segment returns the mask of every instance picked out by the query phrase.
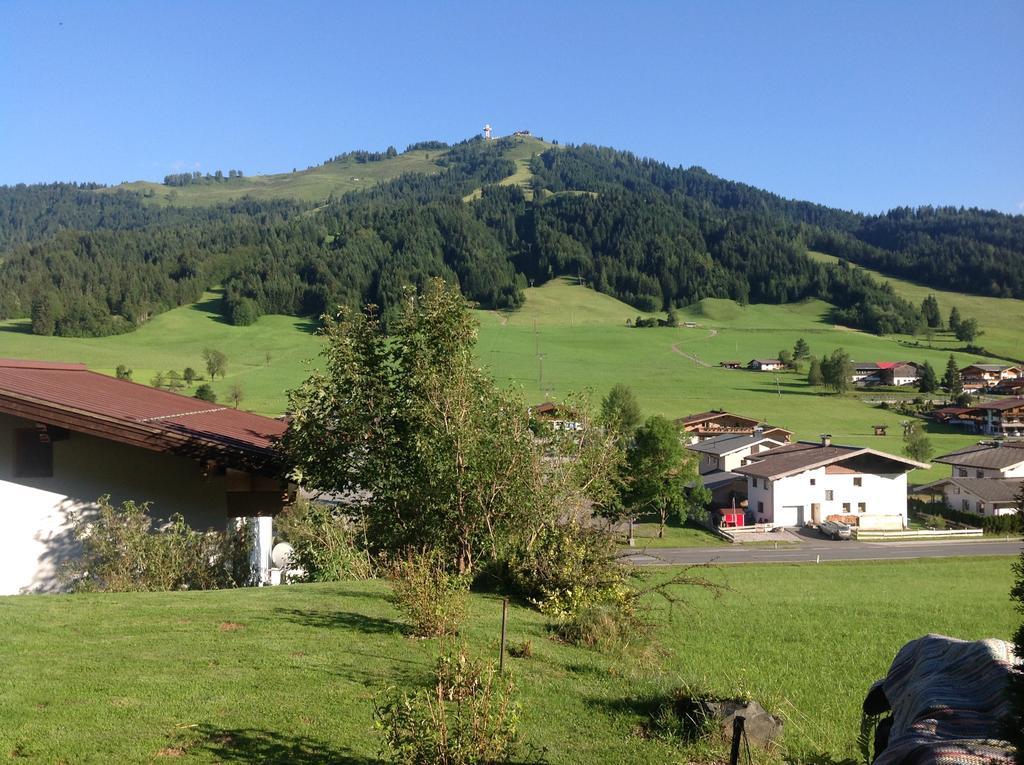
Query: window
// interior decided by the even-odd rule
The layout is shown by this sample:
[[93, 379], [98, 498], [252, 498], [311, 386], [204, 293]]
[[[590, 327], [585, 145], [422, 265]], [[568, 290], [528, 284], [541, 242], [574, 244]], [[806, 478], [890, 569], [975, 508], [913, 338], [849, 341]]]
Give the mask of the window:
[[984, 506], [985, 508], [984, 502], [980, 501], [978, 501], [976, 507], [977, 505], [977, 512], [980, 514], [984, 514]]
[[811, 486], [815, 486], [816, 484], [816, 480], [815, 478], [811, 478], [810, 480], [810, 484]]
[[865, 502], [862, 502], [858, 503], [858, 512], [861, 513], [865, 513], [866, 511], [866, 504]]
[[45, 434], [31, 428], [15, 429], [15, 463], [14, 468], [15, 476], [27, 478], [52, 477], [53, 473], [53, 461], [52, 444]]
[[851, 508], [851, 504], [847, 502], [842, 504], [842, 508], [844, 513], [849, 513]]
[[854, 477], [853, 480], [853, 485], [859, 487], [863, 486], [862, 485], [862, 477]]
[[832, 501], [833, 499], [833, 491], [831, 490], [826, 490], [825, 493], [825, 497], [826, 501]]
[[961, 477], [967, 477], [968, 473], [967, 469], [962, 467], [958, 469], [958, 476]]
[[963, 498], [962, 503], [962, 507], [963, 511], [968, 512], [970, 511], [970, 504], [969, 500]]
[[763, 514], [764, 510], [764, 505], [763, 501], [759, 501], [758, 504], [758, 512], [759, 514]]
[[758, 486], [758, 480], [756, 477], [752, 479], [752, 484], [753, 488], [757, 488]]
[[984, 478], [985, 475], [983, 470], [976, 470], [976, 478]]

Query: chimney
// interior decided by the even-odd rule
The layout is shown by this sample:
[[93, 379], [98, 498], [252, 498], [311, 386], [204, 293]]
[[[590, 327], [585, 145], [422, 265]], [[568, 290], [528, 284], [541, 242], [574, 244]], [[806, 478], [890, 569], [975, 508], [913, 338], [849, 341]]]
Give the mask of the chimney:
[[826, 447], [831, 446], [832, 438], [831, 434], [821, 434], [820, 439], [821, 437], [821, 446]]
[[756, 425], [753, 430], [753, 436], [762, 436], [764, 432], [764, 429], [762, 425]]

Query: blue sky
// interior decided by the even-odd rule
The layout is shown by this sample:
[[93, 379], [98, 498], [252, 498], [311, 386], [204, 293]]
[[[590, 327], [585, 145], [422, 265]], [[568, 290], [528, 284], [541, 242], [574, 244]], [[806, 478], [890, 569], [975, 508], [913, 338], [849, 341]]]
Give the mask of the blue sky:
[[810, 2], [429, 2], [66, 2], [3, 0], [0, 4], [0, 182], [158, 180], [177, 169], [241, 169], [249, 174], [300, 168], [353, 148], [381, 149], [431, 138], [459, 141], [490, 121], [499, 135], [521, 127], [563, 142], [608, 144], [677, 165], [693, 165], [788, 196], [871, 212], [903, 204], [960, 204], [1024, 212], [1024, 2]]

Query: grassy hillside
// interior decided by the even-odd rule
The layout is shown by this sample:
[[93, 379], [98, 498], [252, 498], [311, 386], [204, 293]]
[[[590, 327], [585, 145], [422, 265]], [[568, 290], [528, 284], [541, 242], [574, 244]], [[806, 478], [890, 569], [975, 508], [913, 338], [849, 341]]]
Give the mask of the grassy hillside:
[[[859, 395], [833, 396], [808, 387], [802, 374], [783, 373], [779, 375], [718, 368], [719, 361], [772, 357], [802, 336], [817, 355], [842, 346], [857, 360], [928, 360], [941, 371], [949, 354], [946, 350], [911, 347], [901, 338], [884, 338], [831, 325], [826, 320], [829, 305], [816, 301], [784, 306], [762, 305], [741, 306], [729, 300], [706, 299], [681, 312], [681, 319], [695, 323], [697, 327], [635, 329], [624, 324], [639, 313], [624, 303], [566, 280], [555, 280], [541, 287], [527, 289], [525, 307], [515, 312], [479, 311], [480, 328], [479, 357], [501, 383], [519, 389], [530, 403], [590, 389], [596, 403], [616, 382], [632, 386], [645, 412], [675, 417], [715, 408], [726, 408], [787, 427], [804, 439], [830, 431], [837, 442], [872, 446], [896, 453], [902, 450], [900, 416], [865, 404]], [[132, 334], [88, 339], [41, 337], [29, 334], [25, 320], [0, 322], [0, 356], [83, 362], [110, 375], [119, 363], [133, 368], [136, 381], [149, 383], [156, 371], [192, 367], [203, 373], [202, 348], [222, 349], [229, 357], [227, 378], [213, 383], [222, 402], [232, 384], [240, 384], [244, 393], [243, 408], [274, 415], [285, 411], [285, 390], [298, 384], [309, 372], [305, 361], [315, 358], [320, 347], [311, 322], [293, 317], [265, 316], [248, 328], [224, 324], [215, 308], [216, 293], [208, 293], [202, 302], [163, 313]], [[928, 431], [938, 452], [952, 450], [975, 440], [931, 423]], [[949, 468], [940, 466], [913, 474], [914, 482], [941, 477]], [[890, 428], [888, 437], [872, 436], [874, 424], [887, 424]], [[975, 357], [956, 354], [961, 365]]]
[[394, 158], [373, 162], [361, 163], [351, 159], [330, 163], [317, 167], [290, 173], [248, 176], [219, 183], [203, 183], [172, 188], [159, 183], [139, 181], [111, 188], [139, 191], [154, 203], [188, 206], [202, 206], [220, 203], [247, 196], [259, 199], [292, 198], [307, 201], [319, 201], [327, 199], [331, 194], [339, 194], [371, 186], [409, 172], [432, 173], [441, 171], [435, 160], [444, 153], [440, 151], [414, 151], [401, 154]]
[[[504, 156], [516, 163], [516, 171], [499, 182], [503, 186], [513, 185], [523, 189], [527, 199], [532, 199], [533, 193], [531, 185], [533, 175], [529, 167], [529, 162], [534, 154], [538, 154], [553, 147], [555, 145], [531, 136], [514, 137], [515, 144], [512, 149], [505, 152]], [[476, 189], [464, 197], [464, 201], [471, 201], [480, 197], [482, 190]]]
[[27, 320], [0, 321], [0, 356], [85, 363], [94, 370], [113, 375], [116, 367], [121, 363], [133, 369], [135, 381], [148, 384], [157, 371], [182, 370], [188, 365], [205, 377], [202, 350], [207, 347], [221, 350], [228, 355], [227, 376], [212, 383], [222, 403], [227, 400], [227, 392], [233, 384], [241, 385], [244, 395], [241, 407], [269, 415], [280, 415], [285, 409], [284, 390], [296, 386], [307, 374], [305, 361], [319, 354], [319, 342], [314, 335], [315, 326], [306, 319], [282, 316], [263, 316], [252, 326], [238, 328], [223, 321], [216, 309], [217, 293], [210, 292], [201, 302], [162, 313], [133, 333], [99, 338], [42, 337], [30, 334]]
[[[870, 269], [863, 269], [880, 281], [890, 282], [898, 294], [918, 305], [930, 294], [935, 296], [945, 322], [953, 306], [957, 307], [962, 316], [976, 319], [984, 333], [976, 343], [995, 354], [1017, 360], [1024, 360], [1024, 300], [1008, 298], [997, 298], [940, 290], [882, 274]], [[954, 348], [964, 345], [948, 332], [934, 336], [933, 343], [936, 348]], [[839, 260], [833, 256], [817, 252], [808, 252], [809, 257], [824, 262], [834, 262]], [[917, 338], [921, 343], [927, 342], [924, 338]]]
[[[409, 639], [381, 581], [226, 591], [0, 598], [0, 619], [5, 626], [4, 684], [0, 688], [0, 757], [39, 763], [147, 762], [167, 758], [182, 763], [321, 762], [380, 763], [372, 716], [373, 695], [388, 685], [424, 683], [438, 652], [437, 641]], [[507, 660], [520, 691], [524, 743], [545, 749], [550, 763], [655, 763], [691, 761], [671, 743], [638, 735], [647, 720], [643, 697], [685, 685], [723, 694], [747, 691], [786, 720], [782, 754], [791, 762], [832, 762], [855, 756], [860, 704], [871, 682], [885, 673], [896, 651], [904, 642], [932, 631], [964, 638], [1009, 637], [1019, 620], [1006, 596], [1011, 583], [1011, 558], [898, 561], [881, 567], [874, 563], [744, 566], [711, 573], [732, 588], [717, 600], [702, 592], [688, 593], [689, 607], [672, 616], [660, 600], [652, 604], [657, 637], [665, 651], [639, 660], [577, 649], [551, 640], [540, 614], [518, 606], [510, 608], [509, 641], [532, 641], [533, 657]], [[460, 637], [475, 656], [496, 656], [501, 604], [495, 596], [473, 595], [469, 619]]]
[[[515, 312], [481, 312], [480, 357], [501, 382], [520, 388], [528, 400], [536, 402], [589, 388], [597, 400], [619, 381], [631, 385], [646, 413], [673, 417], [722, 407], [793, 429], [799, 438], [815, 438], [824, 431], [832, 433], [836, 442], [870, 446], [897, 453], [902, 451], [901, 416], [865, 404], [859, 395], [834, 396], [808, 387], [803, 374], [774, 374], [722, 369], [716, 365], [725, 359], [746, 362], [755, 357], [775, 357], [779, 349], [790, 348], [802, 336], [817, 355], [844, 347], [855, 360], [928, 360], [941, 371], [949, 351], [909, 347], [900, 338], [884, 338], [828, 324], [828, 305], [817, 300], [785, 306], [763, 305], [741, 306], [730, 300], [706, 299], [680, 312], [681, 319], [699, 325], [695, 327], [633, 329], [624, 323], [638, 314], [632, 307], [562, 279], [538, 288], [528, 289], [525, 307]], [[927, 428], [937, 451], [952, 450], [974, 439], [930, 423]], [[940, 477], [947, 468], [938, 466], [930, 471], [916, 471], [913, 481]], [[888, 437], [873, 436], [874, 424], [886, 424], [890, 428]], [[956, 354], [961, 365], [974, 357]]]

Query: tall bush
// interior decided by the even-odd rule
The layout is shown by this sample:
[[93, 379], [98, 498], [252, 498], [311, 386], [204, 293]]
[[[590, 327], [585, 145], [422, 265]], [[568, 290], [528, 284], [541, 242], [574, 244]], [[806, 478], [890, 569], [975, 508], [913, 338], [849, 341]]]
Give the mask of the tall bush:
[[115, 507], [106, 496], [99, 498], [96, 512], [81, 512], [74, 520], [74, 532], [82, 547], [81, 557], [66, 567], [64, 574], [75, 591], [149, 591], [222, 588], [248, 584], [251, 576], [248, 552], [249, 539], [244, 531], [216, 532], [200, 532], [191, 528], [180, 514], [173, 515], [167, 524], [157, 528], [149, 512], [149, 503], [138, 503], [129, 500]]
[[360, 546], [358, 538], [359, 530], [358, 523], [341, 511], [321, 504], [305, 502], [300, 500], [287, 508], [275, 520], [277, 535], [293, 547], [292, 564], [303, 571], [303, 580], [317, 582], [372, 578], [375, 574], [375, 565], [368, 552]]
[[447, 765], [466, 765], [510, 762], [519, 752], [520, 707], [515, 698], [515, 688], [511, 678], [499, 676], [493, 666], [469, 658], [464, 649], [442, 653], [435, 670], [432, 687], [411, 692], [392, 688], [380, 693], [375, 704], [375, 725], [383, 738], [382, 754], [388, 761], [412, 765], [440, 764]]
[[437, 637], [456, 634], [467, 612], [470, 577], [465, 574], [452, 573], [443, 557], [436, 552], [410, 556], [392, 566], [390, 573], [396, 606], [409, 618], [413, 634], [422, 637]]

